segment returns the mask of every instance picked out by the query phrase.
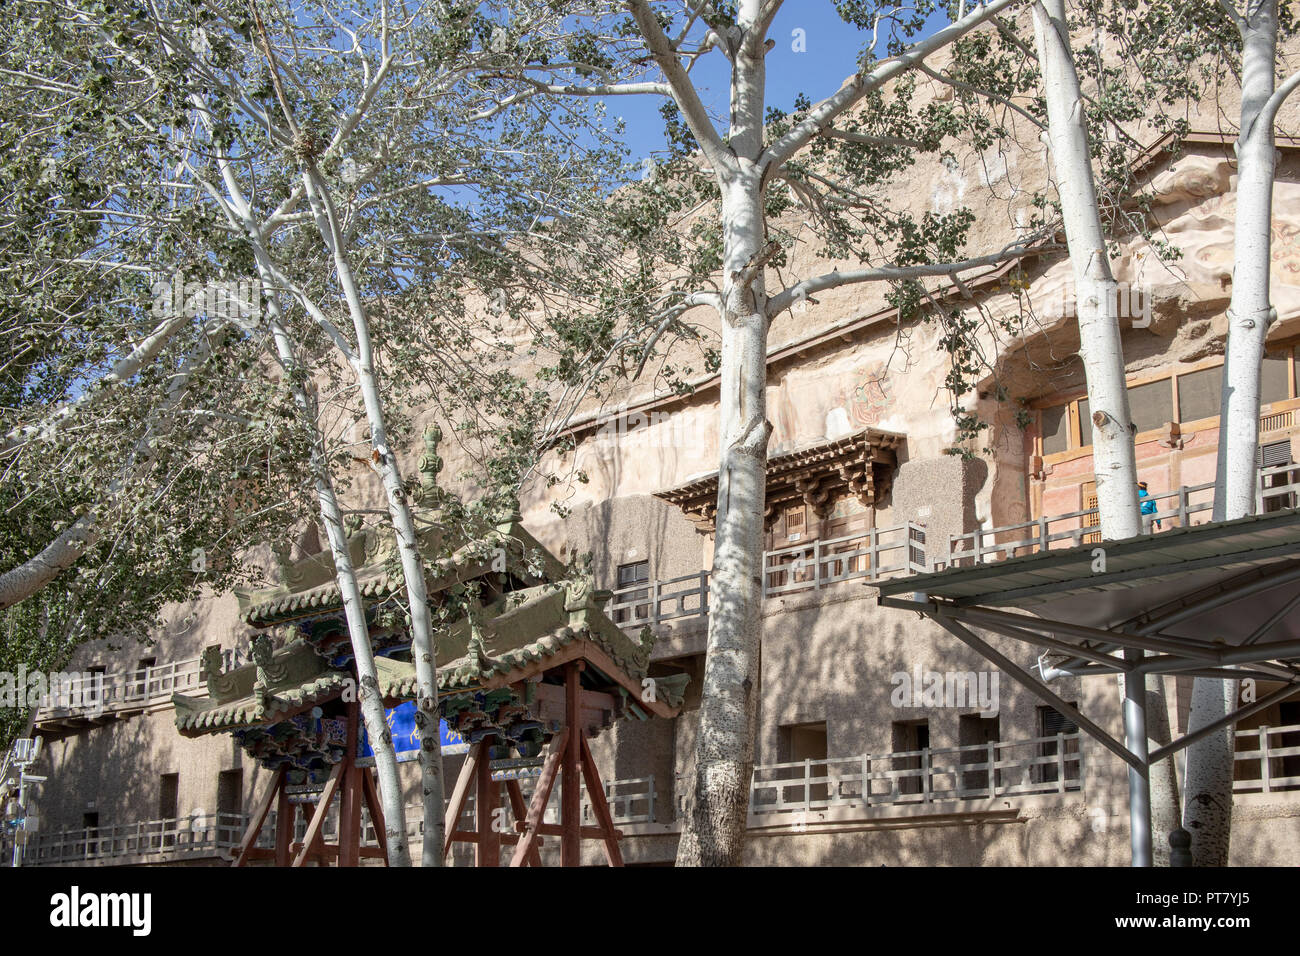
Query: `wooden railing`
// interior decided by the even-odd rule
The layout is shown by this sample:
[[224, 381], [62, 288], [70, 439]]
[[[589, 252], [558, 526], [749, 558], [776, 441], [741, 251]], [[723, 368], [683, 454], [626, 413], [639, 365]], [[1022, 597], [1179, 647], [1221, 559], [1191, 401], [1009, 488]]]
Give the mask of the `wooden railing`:
[[[832, 539], [818, 540], [763, 553], [763, 597], [820, 589], [851, 579], [871, 581], [925, 570], [925, 526], [909, 523]], [[622, 627], [631, 629], [687, 617], [704, 617], [708, 614], [710, 572], [704, 570], [680, 577], [631, 585], [615, 590], [606, 612]]]
[[[209, 815], [33, 833], [27, 835], [22, 852], [23, 865], [34, 866], [103, 862], [119, 864], [169, 862], [200, 857], [230, 857], [240, 843], [250, 821], [247, 813], [221, 813]], [[653, 821], [656, 795], [653, 776], [607, 781], [604, 786], [615, 824], [625, 825]], [[419, 804], [408, 806], [406, 820], [408, 835], [417, 836], [422, 833], [423, 811]], [[265, 848], [274, 847], [276, 812], [272, 810], [255, 845]], [[368, 813], [363, 807], [361, 843], [366, 847], [379, 845]], [[338, 817], [336, 806], [321, 827], [326, 842], [337, 841]], [[546, 822], [558, 822], [560, 787], [556, 787], [548, 804]], [[582, 817], [584, 825], [596, 825], [585, 787], [582, 792]], [[301, 843], [308, 824], [302, 813], [297, 813], [294, 840]], [[520, 781], [527, 801], [531, 796], [530, 781]], [[471, 796], [466, 823], [472, 827], [473, 809]]]
[[749, 811], [756, 816], [797, 815], [834, 808], [863, 809], [888, 806], [982, 799], [1013, 795], [1064, 793], [1081, 790], [1080, 736], [1078, 732], [1011, 742], [999, 742], [951, 748], [937, 748], [755, 766]]
[[[1042, 552], [1057, 547], [1073, 547], [1098, 540], [1099, 508], [1090, 508], [989, 529], [979, 529], [963, 534], [949, 536], [946, 556], [935, 556], [946, 567], [962, 567]], [[1143, 534], [1192, 525], [1192, 516], [1204, 514], [1207, 521], [1213, 509], [1215, 483], [1211, 482], [1150, 495], [1145, 500], [1156, 504], [1156, 513], [1142, 515]], [[1300, 463], [1258, 469], [1256, 513], [1295, 507], [1300, 496]]]
[[1235, 731], [1236, 742], [1235, 763], [1237, 775], [1244, 779], [1234, 779], [1234, 791], [1270, 793], [1300, 789], [1300, 725], [1288, 725], [1279, 727], [1262, 726], [1258, 728]]
[[36, 723], [67, 717], [94, 713], [111, 715], [123, 711], [139, 710], [158, 703], [168, 702], [175, 691], [197, 696], [207, 696], [206, 684], [199, 676], [199, 657], [124, 672], [79, 675], [51, 690], [51, 698], [37, 710]]
[[[1078, 546], [1098, 539], [1099, 508], [1089, 508], [951, 536], [945, 541], [927, 542], [926, 526], [911, 523], [768, 551], [763, 554], [763, 597], [818, 589], [857, 578], [867, 582], [931, 570], [975, 565], [1062, 547]], [[680, 577], [631, 585], [615, 590], [608, 609], [614, 620], [626, 629], [708, 614], [710, 571], [701, 571]], [[1156, 504], [1156, 513], [1142, 516], [1144, 534], [1189, 525], [1193, 516], [1213, 512], [1213, 482], [1153, 495], [1146, 499]], [[1256, 513], [1295, 507], [1300, 503], [1300, 463], [1259, 469]]]

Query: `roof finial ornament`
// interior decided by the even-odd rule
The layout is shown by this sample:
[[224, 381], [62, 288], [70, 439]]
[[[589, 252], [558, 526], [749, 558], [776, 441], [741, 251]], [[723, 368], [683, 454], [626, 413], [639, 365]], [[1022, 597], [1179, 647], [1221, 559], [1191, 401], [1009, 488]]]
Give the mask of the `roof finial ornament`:
[[490, 667], [494, 663], [486, 651], [485, 639], [482, 626], [483, 607], [477, 600], [471, 599], [467, 607], [467, 615], [470, 627], [470, 638], [467, 650], [469, 654], [473, 656], [480, 668]]
[[266, 634], [260, 634], [253, 640], [251, 651], [257, 667], [256, 676], [256, 684], [265, 687], [283, 681], [287, 675], [287, 669], [283, 663], [278, 663], [274, 660], [272, 644], [270, 636]]
[[423, 432], [424, 451], [419, 459], [417, 467], [420, 475], [420, 484], [414, 495], [417, 502], [423, 506], [430, 507], [436, 505], [439, 493], [437, 477], [443, 468], [443, 459], [436, 453], [442, 438], [441, 428], [435, 423], [430, 423]]
[[222, 648], [218, 643], [204, 648], [200, 658], [200, 679], [205, 681], [208, 689], [210, 698], [214, 700], [221, 700], [230, 696], [234, 689], [234, 683], [233, 678], [223, 672]]
[[291, 557], [291, 545], [284, 540], [272, 543], [271, 548], [274, 555], [281, 582], [286, 586], [291, 588], [302, 581], [302, 573], [296, 570]]

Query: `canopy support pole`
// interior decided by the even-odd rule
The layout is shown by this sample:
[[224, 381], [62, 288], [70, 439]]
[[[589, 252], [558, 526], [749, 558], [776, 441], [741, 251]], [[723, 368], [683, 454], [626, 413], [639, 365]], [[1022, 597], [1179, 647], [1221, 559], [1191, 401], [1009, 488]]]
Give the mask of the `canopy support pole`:
[[[1140, 766], [1129, 766], [1131, 866], [1136, 867], [1152, 867], [1151, 816], [1145, 681], [1143, 674], [1131, 672], [1125, 676], [1124, 723], [1127, 749], [1138, 759]], [[1141, 650], [1125, 649], [1125, 658], [1135, 666], [1143, 656]]]

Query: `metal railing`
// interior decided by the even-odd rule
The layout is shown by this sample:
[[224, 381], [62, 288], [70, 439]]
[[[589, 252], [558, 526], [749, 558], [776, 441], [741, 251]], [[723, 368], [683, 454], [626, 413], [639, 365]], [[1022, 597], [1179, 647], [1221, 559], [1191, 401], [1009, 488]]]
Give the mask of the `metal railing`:
[[944, 801], [987, 799], [1001, 796], [1063, 793], [1081, 790], [1081, 735], [1077, 732], [1010, 742], [999, 741], [976, 745], [771, 764], [755, 767], [751, 789], [750, 812], [755, 815], [802, 814], [836, 808], [869, 809], [882, 806], [923, 805]]
[[1289, 725], [1278, 727], [1262, 727], [1235, 731], [1236, 747], [1234, 758], [1238, 779], [1234, 779], [1234, 792], [1254, 792], [1269, 793], [1300, 790], [1300, 725]]

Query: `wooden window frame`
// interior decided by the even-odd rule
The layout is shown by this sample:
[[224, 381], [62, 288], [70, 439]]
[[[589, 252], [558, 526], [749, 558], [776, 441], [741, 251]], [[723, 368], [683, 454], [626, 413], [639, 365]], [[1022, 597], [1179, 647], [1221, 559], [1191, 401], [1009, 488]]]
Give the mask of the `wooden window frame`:
[[[1086, 387], [1077, 387], [1030, 401], [1029, 406], [1035, 413], [1034, 454], [1042, 459], [1044, 465], [1054, 465], [1092, 455], [1092, 445], [1081, 445], [1082, 428], [1079, 413], [1079, 402], [1087, 397]], [[1261, 405], [1261, 414], [1300, 409], [1300, 398], [1297, 394], [1297, 353], [1300, 349], [1300, 336], [1294, 336], [1265, 347], [1267, 353], [1285, 352], [1287, 358], [1288, 398]], [[1222, 368], [1224, 356], [1217, 356], [1174, 370], [1167, 369], [1126, 379], [1126, 390], [1164, 380], [1170, 381], [1172, 408], [1175, 415], [1179, 412], [1178, 378], [1213, 368]], [[1042, 410], [1067, 405], [1069, 449], [1048, 454], [1043, 451]], [[1187, 422], [1177, 421], [1184, 435], [1219, 427], [1219, 415]], [[1135, 444], [1158, 439], [1165, 433], [1162, 428], [1137, 433], [1134, 437]]]

